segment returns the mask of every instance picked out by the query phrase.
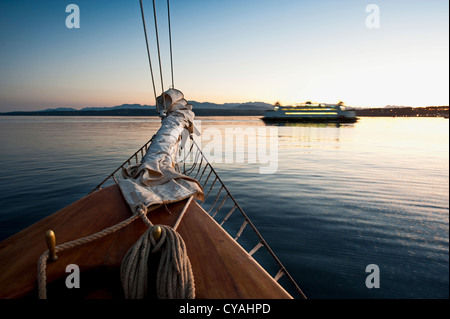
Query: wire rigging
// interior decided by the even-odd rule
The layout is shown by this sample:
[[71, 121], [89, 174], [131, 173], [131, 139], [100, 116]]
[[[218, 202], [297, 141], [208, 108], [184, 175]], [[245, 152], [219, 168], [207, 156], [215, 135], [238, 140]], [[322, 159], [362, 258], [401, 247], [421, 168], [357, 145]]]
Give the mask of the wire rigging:
[[162, 71], [161, 59], [160, 52], [159, 40], [158, 31], [157, 20], [156, 11], [155, 0], [153, 0], [153, 5], [154, 19], [155, 27], [156, 39], [158, 55], [159, 65], [160, 70], [160, 74], [162, 93], [164, 94], [163, 76]]
[[158, 113], [159, 113], [159, 108], [156, 102], [157, 96], [156, 91], [154, 78], [151, 60], [151, 58], [148, 40], [145, 22], [144, 12], [143, 7], [142, 0], [140, 0], [140, 6], [142, 19], [146, 44], [148, 58], [150, 71], [151, 75], [153, 89], [155, 100], [156, 105]]
[[[160, 49], [158, 27], [156, 9], [156, 5], [155, 0], [153, 0], [153, 9], [155, 30], [157, 49], [161, 84], [163, 105], [164, 107], [164, 112], [160, 112], [157, 97], [155, 85], [155, 81], [153, 71], [151, 60], [150, 50], [148, 40], [143, 7], [142, 0], [140, 0], [140, 5], [145, 37], [150, 70], [152, 81], [153, 89], [155, 97], [155, 102], [157, 110], [160, 116], [164, 116], [165, 110], [165, 95], [163, 75], [163, 70], [161, 60], [161, 53]], [[173, 58], [172, 43], [171, 30], [170, 9], [170, 5], [169, 0], [167, 0], [168, 24], [170, 55], [171, 77], [171, 84], [170, 88], [174, 88]]]
[[168, 26], [169, 38], [170, 54], [171, 72], [172, 85], [171, 88], [174, 88], [174, 83], [173, 66], [173, 62], [172, 45], [171, 30], [170, 11], [170, 7], [169, 0], [167, 0], [167, 4], [168, 20]]

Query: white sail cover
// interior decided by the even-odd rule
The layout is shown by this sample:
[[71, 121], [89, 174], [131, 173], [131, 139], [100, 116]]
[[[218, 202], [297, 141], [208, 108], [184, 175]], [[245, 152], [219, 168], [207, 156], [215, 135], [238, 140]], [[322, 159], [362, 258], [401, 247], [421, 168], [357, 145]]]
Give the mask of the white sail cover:
[[134, 211], [138, 205], [142, 204], [148, 207], [155, 204], [166, 204], [179, 201], [192, 196], [203, 201], [204, 194], [200, 184], [194, 179], [180, 173], [175, 170], [175, 161], [179, 143], [181, 139], [183, 130], [188, 129], [192, 134], [194, 115], [191, 105], [184, 99], [183, 93], [175, 89], [170, 89], [156, 99], [160, 109], [164, 108], [167, 115], [162, 119], [162, 123], [160, 128], [153, 138], [153, 140], [146, 154], [140, 163], [126, 167], [122, 170], [122, 174], [118, 179], [118, 184], [126, 201]]

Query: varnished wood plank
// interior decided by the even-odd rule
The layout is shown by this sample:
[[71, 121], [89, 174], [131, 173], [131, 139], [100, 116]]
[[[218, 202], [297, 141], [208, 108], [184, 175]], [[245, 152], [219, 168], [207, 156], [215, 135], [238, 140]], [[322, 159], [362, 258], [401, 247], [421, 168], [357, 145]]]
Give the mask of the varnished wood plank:
[[[0, 298], [16, 298], [26, 295], [37, 283], [37, 262], [40, 255], [47, 249], [44, 238], [45, 233], [49, 228], [55, 231], [57, 244], [80, 238], [97, 232], [114, 225], [131, 216], [131, 211], [121, 195], [119, 190], [117, 186], [108, 188], [90, 195], [55, 213], [0, 243]], [[92, 263], [102, 264], [102, 260], [105, 256], [105, 247], [109, 247], [111, 238], [105, 238], [82, 246], [83, 249], [75, 249], [57, 254], [59, 258], [57, 262], [48, 264], [48, 281], [51, 282], [55, 278], [65, 274], [65, 267], [68, 263], [72, 263], [84, 265]]]
[[[114, 185], [86, 197], [35, 224], [0, 243], [0, 298], [19, 298], [29, 295], [36, 296], [37, 272], [37, 259], [46, 249], [44, 234], [49, 228], [56, 232], [57, 244], [80, 238], [95, 233], [120, 222], [131, 216], [131, 212], [118, 187]], [[288, 294], [193, 200], [178, 229], [186, 244], [195, 277], [197, 298], [291, 298]], [[79, 297], [102, 298], [112, 298], [120, 296], [119, 268], [123, 257], [128, 250], [146, 230], [147, 226], [139, 219], [126, 227], [101, 239], [58, 254], [58, 261], [48, 264], [47, 271], [50, 299], [52, 290], [68, 293], [61, 278], [66, 278], [65, 268], [69, 263], [77, 264], [82, 272], [82, 277], [93, 282], [83, 285], [82, 292], [78, 291], [73, 293]], [[173, 226], [186, 201], [186, 200], [150, 212], [148, 216], [152, 223]], [[54, 293], [55, 297], [72, 296], [69, 294], [62, 294]], [[109, 282], [106, 276], [114, 276]]]
[[209, 216], [197, 203], [193, 202], [180, 225], [179, 232], [187, 245], [188, 255], [191, 261], [195, 278], [197, 298], [219, 299], [224, 298], [230, 299], [241, 298], [249, 299], [282, 298], [292, 298], [277, 282], [276, 283], [264, 269]]

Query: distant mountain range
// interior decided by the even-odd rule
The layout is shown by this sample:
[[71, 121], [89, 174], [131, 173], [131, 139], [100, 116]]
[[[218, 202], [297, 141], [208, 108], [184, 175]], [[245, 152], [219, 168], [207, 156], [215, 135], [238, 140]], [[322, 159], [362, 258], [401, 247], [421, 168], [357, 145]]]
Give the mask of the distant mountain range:
[[[4, 113], [0, 113], [2, 115], [83, 115], [114, 115], [125, 116], [129, 115], [136, 116], [150, 116], [157, 115], [155, 106], [150, 105], [132, 104], [122, 104], [122, 105], [110, 107], [89, 107], [80, 109], [70, 108], [55, 108], [36, 111], [16, 111]], [[203, 102], [189, 101], [197, 116], [219, 115], [223, 116], [230, 115], [262, 115], [265, 111], [273, 109], [273, 105], [267, 103], [261, 102], [231, 103], [219, 104], [207, 102]]]
[[[91, 107], [79, 109], [71, 108], [56, 108], [37, 111], [17, 111], [0, 113], [0, 115], [24, 115], [47, 116], [157, 116], [156, 106], [136, 104], [122, 104], [122, 105], [110, 107]], [[189, 101], [193, 106], [196, 116], [263, 116], [265, 111], [269, 110], [273, 110], [273, 105], [262, 102], [230, 103], [220, 104], [205, 102]], [[398, 116], [443, 116], [448, 118], [449, 110], [449, 106], [409, 107], [388, 105], [382, 108], [368, 108], [350, 107], [356, 111], [357, 116], [383, 116], [387, 117]]]
[[[209, 109], [214, 110], [218, 109], [237, 110], [262, 110], [264, 111], [273, 109], [273, 105], [267, 103], [261, 102], [232, 103], [218, 104], [207, 102], [201, 102], [191, 101], [189, 102], [193, 107], [195, 109]], [[80, 109], [70, 108], [60, 108], [46, 109], [37, 112], [65, 111], [103, 111], [112, 110], [135, 109], [155, 109], [155, 106], [148, 105], [134, 104], [122, 104], [122, 105], [110, 107], [89, 107]]]

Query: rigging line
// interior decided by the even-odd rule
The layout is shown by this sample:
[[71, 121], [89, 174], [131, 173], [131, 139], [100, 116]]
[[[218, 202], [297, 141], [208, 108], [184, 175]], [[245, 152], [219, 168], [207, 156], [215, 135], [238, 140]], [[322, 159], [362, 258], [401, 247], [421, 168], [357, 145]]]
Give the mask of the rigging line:
[[171, 88], [174, 88], [174, 83], [173, 66], [173, 62], [172, 47], [171, 28], [170, 13], [170, 9], [169, 0], [167, 0], [168, 21], [169, 40], [170, 50], [170, 54], [171, 70], [172, 84]]
[[166, 109], [165, 102], [165, 93], [163, 83], [163, 78], [161, 61], [160, 52], [159, 40], [157, 23], [156, 8], [155, 4], [155, 0], [153, 0], [153, 9], [154, 15], [155, 29], [157, 45], [158, 56], [160, 72], [161, 85], [163, 98], [164, 109]]
[[148, 58], [150, 71], [151, 75], [153, 90], [155, 99], [155, 103], [157, 110], [158, 114], [159, 112], [159, 107], [158, 107], [156, 91], [154, 77], [152, 67], [150, 52], [147, 34], [145, 22], [144, 13], [143, 7], [142, 0], [140, 0], [140, 6], [142, 19], [146, 44]]

